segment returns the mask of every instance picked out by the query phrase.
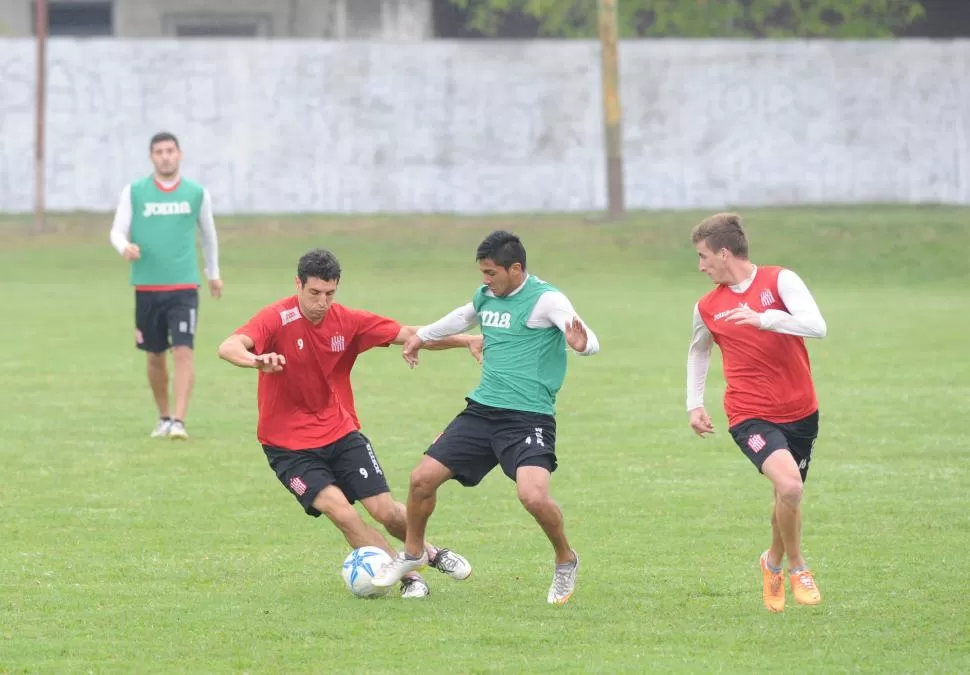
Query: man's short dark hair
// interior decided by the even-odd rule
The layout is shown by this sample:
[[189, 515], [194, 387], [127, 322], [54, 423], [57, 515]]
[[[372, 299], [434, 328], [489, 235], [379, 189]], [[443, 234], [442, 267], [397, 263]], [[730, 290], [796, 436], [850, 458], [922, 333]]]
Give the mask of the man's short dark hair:
[[746, 234], [742, 224], [741, 216], [735, 213], [717, 213], [705, 219], [693, 228], [692, 235], [692, 241], [695, 245], [703, 240], [712, 252], [716, 253], [722, 249], [726, 249], [739, 258], [748, 259], [748, 244]]
[[317, 278], [324, 281], [340, 281], [341, 267], [335, 255], [327, 249], [318, 248], [309, 251], [300, 258], [298, 265], [297, 275], [301, 283], [305, 285], [309, 278]]
[[518, 236], [503, 230], [493, 231], [478, 247], [476, 254], [476, 262], [487, 259], [508, 270], [514, 263], [519, 263], [524, 271], [526, 267], [526, 251]]
[[173, 142], [177, 148], [180, 148], [178, 140], [174, 134], [166, 131], [162, 131], [153, 135], [150, 141], [150, 152], [156, 144], [167, 141]]

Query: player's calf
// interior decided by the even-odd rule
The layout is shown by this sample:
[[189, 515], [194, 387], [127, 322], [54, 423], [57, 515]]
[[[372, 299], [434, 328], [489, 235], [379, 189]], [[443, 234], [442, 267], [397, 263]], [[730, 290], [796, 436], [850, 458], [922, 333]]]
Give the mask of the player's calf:
[[403, 541], [406, 535], [407, 528], [406, 509], [404, 505], [394, 500], [388, 491], [374, 496], [362, 499], [361, 503], [374, 520], [382, 525], [391, 536]]
[[[406, 507], [392, 498], [389, 493], [384, 493], [362, 500], [362, 504], [371, 516], [385, 528], [389, 534], [402, 541], [405, 540], [407, 528], [406, 513]], [[440, 549], [426, 543], [425, 548], [429, 565], [445, 575], [457, 580], [467, 579], [471, 574], [472, 569], [470, 564], [464, 557], [449, 549], [445, 548]]]
[[364, 546], [374, 546], [383, 550], [393, 557], [396, 553], [379, 531], [364, 522], [359, 512], [351, 505], [342, 491], [336, 485], [328, 485], [317, 495], [312, 504], [313, 508], [325, 516], [340, 530], [348, 544], [353, 548]]

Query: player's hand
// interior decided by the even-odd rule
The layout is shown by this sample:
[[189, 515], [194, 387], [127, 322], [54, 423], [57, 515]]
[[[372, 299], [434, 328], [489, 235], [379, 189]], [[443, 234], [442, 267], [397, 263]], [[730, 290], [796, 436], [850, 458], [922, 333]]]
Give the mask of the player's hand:
[[588, 342], [588, 337], [586, 329], [579, 317], [575, 316], [566, 324], [566, 331], [565, 335], [566, 341], [570, 348], [576, 352], [581, 353], [586, 350]]
[[691, 428], [698, 436], [702, 437], [706, 434], [710, 434], [714, 433], [714, 428], [710, 417], [703, 406], [690, 411], [689, 416], [689, 423]]
[[423, 341], [417, 334], [413, 334], [402, 346], [402, 356], [411, 368], [417, 367], [419, 361], [418, 354]]
[[254, 366], [262, 372], [267, 373], [276, 373], [282, 371], [286, 361], [284, 354], [271, 353], [262, 354], [254, 356]]
[[221, 298], [222, 295], [223, 283], [221, 279], [210, 279], [208, 283], [211, 295], [215, 298]]
[[483, 363], [483, 358], [484, 336], [473, 336], [468, 345], [468, 348], [471, 354], [480, 365]]
[[122, 254], [124, 259], [127, 261], [134, 261], [140, 259], [140, 247], [136, 244], [130, 243], [126, 245], [126, 246]]
[[741, 325], [750, 326], [761, 329], [761, 314], [758, 313], [745, 306], [736, 308], [728, 311], [724, 316], [724, 320], [732, 322]]

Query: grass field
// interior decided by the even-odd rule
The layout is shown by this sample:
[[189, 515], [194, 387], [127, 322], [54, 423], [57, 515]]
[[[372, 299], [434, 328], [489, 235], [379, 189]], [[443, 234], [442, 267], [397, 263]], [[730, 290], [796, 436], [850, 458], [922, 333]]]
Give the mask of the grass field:
[[[970, 611], [964, 598], [970, 579], [969, 361], [964, 343], [970, 324], [970, 209], [863, 208], [747, 211], [754, 261], [794, 267], [812, 288], [828, 322], [828, 338], [810, 343], [823, 417], [806, 498], [804, 548], [824, 596], [824, 605], [771, 615], [762, 608], [757, 558], [769, 541], [770, 488], [731, 442], [720, 406], [720, 360], [714, 359], [707, 398], [719, 433], [702, 441], [688, 430], [684, 408], [684, 367], [692, 303], [709, 288], [687, 239], [701, 213], [644, 214], [617, 225], [588, 225], [579, 217], [452, 219], [221, 218], [220, 226], [226, 295], [219, 303], [203, 297], [189, 443], [149, 440], [154, 415], [141, 356], [133, 347], [132, 298], [124, 264], [106, 242], [110, 216], [53, 217], [51, 235], [25, 236], [26, 218], [0, 217], [0, 284], [4, 321], [0, 342], [3, 479], [0, 486], [0, 673], [190, 673], [783, 672], [957, 673], [970, 671]], [[532, 271], [561, 287], [601, 338], [601, 355], [572, 359], [559, 407], [559, 469], [552, 484], [583, 562], [577, 594], [564, 609], [544, 604], [552, 572], [550, 546], [515, 499], [514, 486], [497, 471], [475, 490], [445, 485], [428, 535], [465, 554], [476, 568], [471, 580], [457, 584], [428, 571], [433, 594], [426, 601], [356, 601], [342, 586], [338, 567], [348, 548], [329, 522], [307, 518], [271, 472], [255, 439], [255, 372], [235, 369], [214, 356], [218, 342], [262, 305], [291, 292], [296, 260], [309, 246], [324, 245], [335, 250], [346, 268], [338, 300], [413, 323], [427, 323], [469, 299], [478, 281], [473, 248], [495, 227], [512, 228], [524, 237]], [[426, 353], [418, 370], [409, 371], [394, 348], [365, 354], [355, 371], [360, 415], [398, 497], [405, 496], [408, 472], [477, 380], [477, 366], [465, 352]]]

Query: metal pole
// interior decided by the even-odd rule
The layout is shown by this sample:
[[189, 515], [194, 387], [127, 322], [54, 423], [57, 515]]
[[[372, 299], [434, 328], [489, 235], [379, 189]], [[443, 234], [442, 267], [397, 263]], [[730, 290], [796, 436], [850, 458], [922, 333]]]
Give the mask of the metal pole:
[[35, 10], [36, 18], [36, 81], [35, 126], [35, 218], [34, 228], [36, 232], [42, 232], [45, 228], [45, 175], [45, 125], [46, 103], [46, 47], [48, 28], [48, 0], [36, 0]]
[[624, 198], [624, 186], [622, 152], [622, 137], [617, 45], [618, 37], [618, 25], [617, 0], [599, 0], [599, 33], [602, 55], [602, 79], [604, 110], [606, 161], [607, 167], [608, 204], [609, 216], [613, 218], [620, 218], [625, 213]]

